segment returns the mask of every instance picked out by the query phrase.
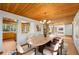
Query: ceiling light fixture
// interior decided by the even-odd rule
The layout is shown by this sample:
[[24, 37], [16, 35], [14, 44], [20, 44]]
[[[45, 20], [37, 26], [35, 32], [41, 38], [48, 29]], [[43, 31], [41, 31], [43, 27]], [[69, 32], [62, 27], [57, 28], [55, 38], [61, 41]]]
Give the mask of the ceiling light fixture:
[[41, 20], [40, 23], [44, 24], [47, 23], [47, 24], [51, 23], [51, 20], [46, 21], [48, 20], [45, 19], [47, 18], [47, 12], [45, 10], [44, 14], [44, 18], [45, 20]]
[[43, 24], [47, 23], [47, 24], [51, 23], [51, 20], [46, 21], [48, 20], [44, 20], [39, 22]]

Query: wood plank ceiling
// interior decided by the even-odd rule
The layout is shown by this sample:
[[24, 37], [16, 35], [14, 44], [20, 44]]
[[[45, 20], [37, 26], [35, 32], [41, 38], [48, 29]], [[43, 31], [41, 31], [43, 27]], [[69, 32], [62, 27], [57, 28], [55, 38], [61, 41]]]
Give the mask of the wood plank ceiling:
[[61, 3], [57, 4], [59, 3], [50, 3], [52, 4], [46, 3], [37, 3], [39, 4], [33, 3], [7, 3], [9, 4], [3, 3], [5, 4], [0, 4], [0, 9], [6, 11], [19, 15], [31, 18], [37, 20], [44, 20], [44, 19], [48, 20], [52, 20], [52, 22], [60, 23], [58, 22], [62, 23], [66, 23], [64, 24], [69, 23], [71, 23], [75, 15], [79, 8], [79, 4], [72, 4], [74, 3], [70, 4], [64, 3], [63, 4]]

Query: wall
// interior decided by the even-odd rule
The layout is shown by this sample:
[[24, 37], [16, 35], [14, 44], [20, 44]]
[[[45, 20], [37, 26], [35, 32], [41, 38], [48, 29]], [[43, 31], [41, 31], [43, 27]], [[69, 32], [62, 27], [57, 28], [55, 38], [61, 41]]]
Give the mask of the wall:
[[[17, 35], [19, 35], [17, 42], [18, 41], [17, 43], [21, 44], [21, 45], [27, 42], [25, 41], [27, 40], [29, 35], [33, 35], [31, 34], [35, 33], [35, 35], [43, 33], [42, 32], [43, 30], [42, 29], [42, 24], [38, 23], [40, 22], [26, 17], [24, 17], [11, 13], [0, 10], [0, 17], [7, 17], [12, 19], [16, 21], [19, 20], [26, 22], [29, 22], [31, 26], [30, 27], [30, 32], [26, 33], [19, 33], [21, 34], [20, 36], [18, 31], [18, 34], [16, 31]], [[42, 31], [38, 32], [36, 30], [36, 26], [37, 24], [41, 26], [41, 29]]]
[[[43, 34], [43, 25], [41, 23], [37, 22], [30, 22], [30, 32], [28, 33], [34, 33], [39, 34]], [[41, 30], [42, 31], [37, 31], [36, 25], [40, 26]]]
[[[64, 37], [65, 33], [65, 25], [54, 25], [54, 34], [58, 36]], [[61, 29], [63, 30], [60, 30]]]
[[0, 17], [0, 53], [2, 50], [2, 31], [3, 33], [2, 28], [2, 17]]
[[67, 24], [69, 25], [65, 25], [65, 35], [72, 35], [72, 24]]
[[73, 30], [73, 38], [76, 49], [77, 47], [78, 54], [79, 52], [79, 11], [78, 11], [74, 18], [73, 25], [74, 29]]
[[20, 40], [17, 40], [17, 44], [18, 43], [21, 45], [25, 44], [27, 40], [28, 39], [30, 39], [28, 38], [34, 35], [37, 35], [42, 34], [42, 31], [38, 32], [36, 26], [36, 25], [40, 25], [42, 28], [42, 25], [38, 22], [32, 21], [28, 22], [30, 23], [30, 31], [27, 33], [22, 33], [22, 31], [20, 30], [22, 30], [21, 26], [21, 21], [19, 19], [20, 22], [18, 22], [18, 28], [17, 35], [18, 33], [17, 38], [18, 39]]

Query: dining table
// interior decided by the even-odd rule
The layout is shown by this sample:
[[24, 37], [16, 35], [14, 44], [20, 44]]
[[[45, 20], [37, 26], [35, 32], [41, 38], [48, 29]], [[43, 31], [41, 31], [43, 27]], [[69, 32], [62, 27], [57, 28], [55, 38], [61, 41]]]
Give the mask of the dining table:
[[[44, 37], [43, 35], [37, 35], [39, 36], [34, 36], [30, 37], [27, 41], [28, 45], [29, 43], [31, 47], [35, 48], [36, 52], [35, 50], [36, 54], [39, 46], [39, 50], [43, 52], [42, 53], [44, 52], [42, 51], [45, 45], [46, 44], [48, 43], [49, 45], [48, 41], [49, 42], [54, 38], [52, 38], [48, 36]], [[42, 49], [40, 49], [41, 47]]]
[[27, 42], [29, 44], [33, 47], [37, 47], [38, 46], [43, 45], [50, 41], [51, 39], [49, 36], [45, 37], [42, 35], [38, 35], [40, 36], [33, 36], [28, 39]]

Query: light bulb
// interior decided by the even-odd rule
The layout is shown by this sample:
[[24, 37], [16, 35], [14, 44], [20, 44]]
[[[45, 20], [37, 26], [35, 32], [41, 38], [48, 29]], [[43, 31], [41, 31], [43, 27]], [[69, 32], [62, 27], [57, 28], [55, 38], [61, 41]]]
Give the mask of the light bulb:
[[41, 20], [40, 23], [43, 23]]
[[47, 23], [49, 24], [51, 22], [50, 19]]
[[45, 23], [46, 21], [47, 20], [42, 21]]

